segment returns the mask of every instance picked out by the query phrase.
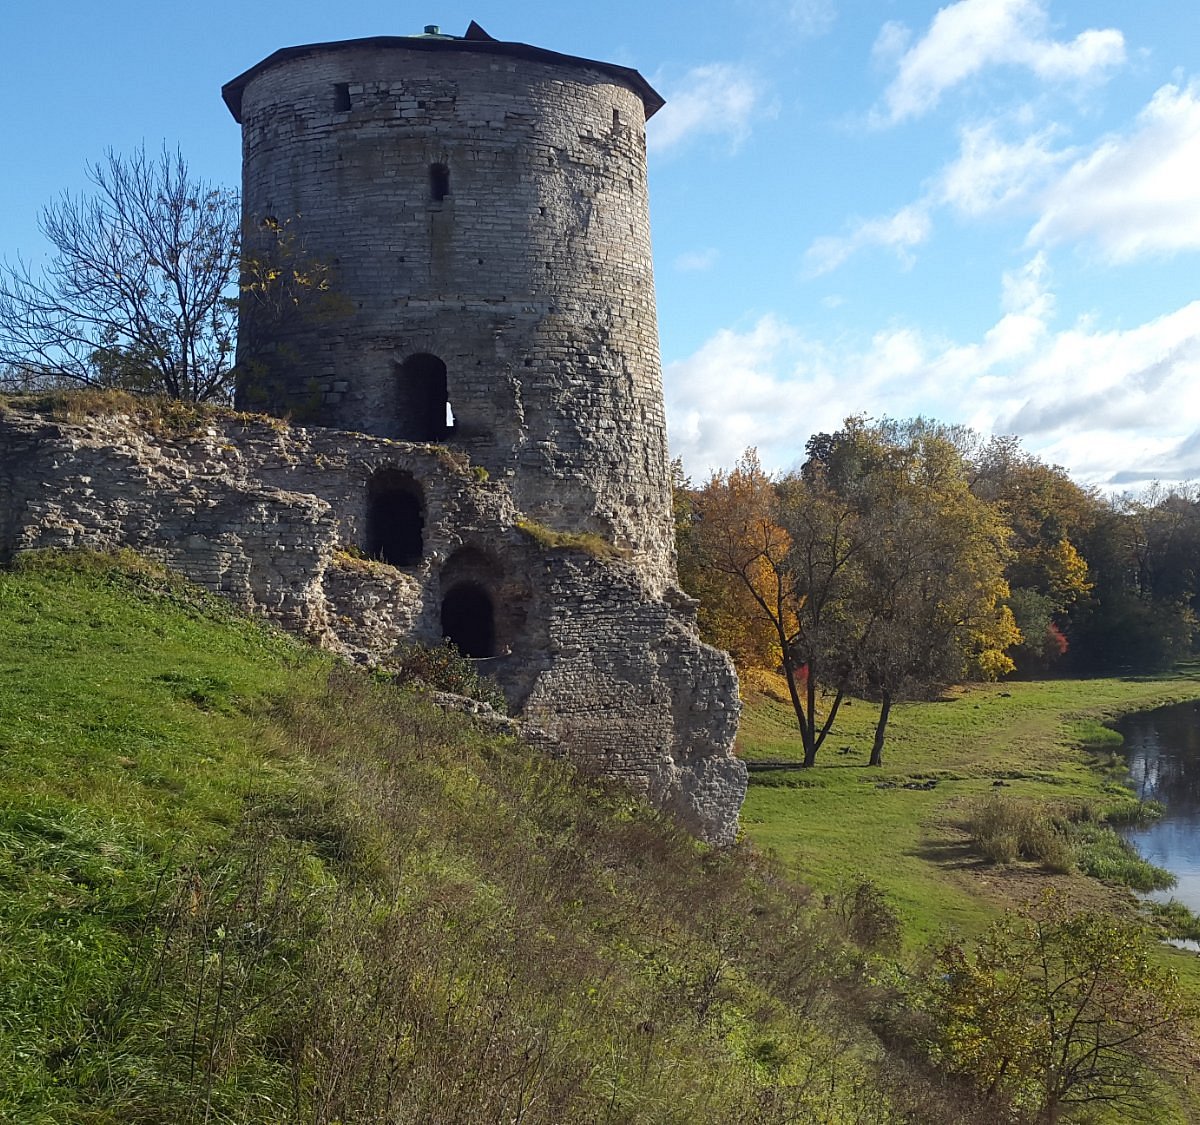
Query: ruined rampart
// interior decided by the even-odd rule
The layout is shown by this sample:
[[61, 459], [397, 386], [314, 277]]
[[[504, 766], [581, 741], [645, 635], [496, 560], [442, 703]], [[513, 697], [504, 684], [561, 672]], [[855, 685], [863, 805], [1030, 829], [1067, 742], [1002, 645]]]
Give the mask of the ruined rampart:
[[[488, 477], [451, 448], [307, 428], [241, 415], [199, 414], [193, 422], [166, 424], [124, 414], [59, 419], [11, 404], [0, 409], [0, 557], [37, 548], [133, 549], [163, 562], [249, 610], [354, 659], [381, 659], [401, 641], [438, 643], [446, 633], [467, 629], [465, 644], [487, 646], [478, 666], [502, 687], [513, 713], [542, 727], [581, 767], [624, 782], [713, 843], [732, 842], [745, 786], [745, 768], [731, 753], [738, 712], [736, 679], [728, 657], [698, 641], [691, 602], [674, 587], [661, 596], [619, 554], [604, 559], [568, 537], [555, 541], [524, 520], [505, 482]], [[388, 534], [383, 550], [409, 554], [390, 563], [361, 557], [379, 553], [380, 521]], [[455, 598], [465, 599], [466, 617], [446, 618]], [[486, 618], [486, 631], [476, 634], [474, 612]]]

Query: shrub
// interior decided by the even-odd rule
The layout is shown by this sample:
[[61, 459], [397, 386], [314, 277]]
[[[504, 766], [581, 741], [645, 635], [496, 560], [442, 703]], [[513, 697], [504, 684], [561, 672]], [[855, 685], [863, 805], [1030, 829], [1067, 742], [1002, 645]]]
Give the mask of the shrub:
[[1153, 946], [1139, 926], [1096, 913], [1068, 914], [1052, 894], [1035, 907], [1008, 916], [988, 930], [973, 948], [955, 940], [941, 947], [926, 981], [923, 1007], [933, 1021], [928, 1046], [932, 1061], [966, 1078], [990, 1100], [1009, 1107], [1012, 1121], [1056, 1120], [1073, 1106], [1106, 1107], [1120, 1114], [1120, 1120], [1161, 1120], [1162, 1078], [1190, 1071], [1196, 1063], [1195, 1007], [1186, 1003], [1174, 974], [1156, 964]]
[[860, 948], [867, 951], [894, 951], [900, 947], [901, 924], [899, 916], [878, 885], [869, 876], [859, 875], [843, 881], [834, 893], [826, 897], [826, 903], [837, 916], [846, 935]]
[[383, 669], [392, 675], [397, 683], [425, 685], [434, 689], [468, 697], [488, 704], [502, 714], [507, 714], [507, 703], [500, 689], [492, 682], [480, 676], [473, 662], [462, 654], [449, 638], [439, 645], [429, 646], [413, 643], [400, 646], [390, 655]]

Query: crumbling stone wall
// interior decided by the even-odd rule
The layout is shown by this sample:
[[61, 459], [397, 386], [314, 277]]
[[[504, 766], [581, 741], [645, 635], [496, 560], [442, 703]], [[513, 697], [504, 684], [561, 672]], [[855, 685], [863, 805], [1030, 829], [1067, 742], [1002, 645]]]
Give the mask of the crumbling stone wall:
[[[469, 579], [484, 586], [495, 610], [496, 655], [478, 663], [502, 687], [514, 714], [531, 721], [578, 763], [602, 775], [619, 778], [711, 842], [732, 842], [745, 789], [745, 766], [731, 755], [738, 711], [736, 678], [727, 656], [699, 642], [689, 601], [675, 588], [660, 596], [632, 561], [597, 558], [580, 549], [546, 547], [517, 526], [523, 518], [504, 479], [484, 478], [461, 453], [433, 445], [400, 442], [331, 430], [307, 430], [246, 416], [199, 414], [195, 426], [171, 432], [125, 414], [59, 420], [10, 404], [0, 408], [0, 558], [37, 548], [134, 549], [164, 562], [203, 586], [353, 659], [383, 658], [399, 641], [439, 642], [443, 599], [453, 584]], [[392, 566], [359, 557], [368, 535], [370, 483], [380, 473], [407, 474], [421, 489], [420, 557], [410, 566]]]

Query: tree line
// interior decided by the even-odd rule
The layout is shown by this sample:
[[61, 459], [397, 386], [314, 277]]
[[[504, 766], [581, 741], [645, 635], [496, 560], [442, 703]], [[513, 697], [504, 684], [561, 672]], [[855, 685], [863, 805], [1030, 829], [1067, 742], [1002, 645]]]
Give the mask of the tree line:
[[1115, 497], [1074, 482], [1065, 471], [1024, 450], [1016, 437], [984, 438], [967, 429], [922, 419], [873, 421], [851, 416], [837, 432], [813, 435], [798, 470], [775, 476], [764, 470], [754, 450], [696, 487], [675, 463], [675, 520], [680, 582], [700, 603], [698, 613], [703, 639], [730, 651], [742, 673], [762, 668], [781, 672], [799, 725], [806, 766], [812, 766], [846, 696], [855, 694], [880, 704], [870, 764], [880, 765], [892, 706], [898, 700], [930, 697], [961, 680], [1162, 669], [1193, 653], [1197, 632], [1200, 491], [1189, 485]]

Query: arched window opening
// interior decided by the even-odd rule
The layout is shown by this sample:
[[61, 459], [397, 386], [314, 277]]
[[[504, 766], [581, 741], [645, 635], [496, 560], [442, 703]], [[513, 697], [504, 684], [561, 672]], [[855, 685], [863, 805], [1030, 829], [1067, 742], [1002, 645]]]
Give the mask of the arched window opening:
[[446, 440], [452, 425], [449, 403], [446, 365], [437, 356], [423, 353], [411, 356], [400, 365], [397, 381], [397, 436], [402, 440], [429, 442], [439, 442]]
[[410, 567], [420, 564], [423, 552], [424, 506], [421, 487], [410, 474], [392, 470], [383, 470], [372, 477], [368, 485], [367, 534], [366, 550], [370, 556], [397, 567]]
[[448, 166], [439, 163], [431, 165], [429, 171], [431, 200], [439, 203], [450, 195], [450, 176]]
[[491, 596], [483, 586], [473, 582], [463, 582], [452, 587], [443, 597], [441, 609], [441, 625], [443, 637], [453, 642], [466, 657], [487, 658], [496, 655], [495, 612]]

